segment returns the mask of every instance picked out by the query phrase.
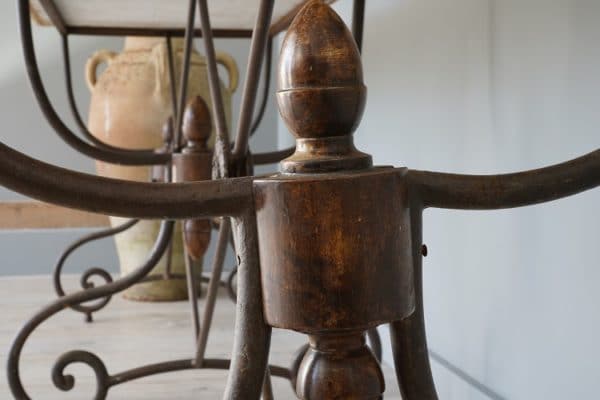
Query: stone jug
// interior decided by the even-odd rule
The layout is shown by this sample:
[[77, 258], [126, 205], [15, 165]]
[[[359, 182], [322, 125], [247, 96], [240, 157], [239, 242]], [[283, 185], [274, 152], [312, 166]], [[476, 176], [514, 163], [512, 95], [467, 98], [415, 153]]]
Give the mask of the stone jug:
[[[169, 57], [166, 39], [150, 37], [126, 37], [123, 51], [119, 54], [104, 50], [97, 51], [88, 61], [86, 67], [86, 80], [91, 93], [88, 127], [92, 134], [110, 145], [130, 149], [157, 149], [163, 145], [162, 129], [168, 118], [172, 116], [171, 89], [169, 75]], [[140, 221], [137, 225], [115, 237], [121, 272], [125, 274], [138, 267], [146, 260], [157, 237], [159, 221]], [[130, 299], [152, 301], [166, 301], [181, 300], [187, 297], [186, 282], [182, 279], [152, 281], [136, 285], [125, 292], [124, 296]], [[205, 58], [194, 50], [191, 59], [187, 93], [188, 98], [200, 95], [211, 108], [212, 104], [210, 96]], [[149, 181], [151, 167], [134, 167], [111, 164], [98, 161], [95, 166], [99, 175], [115, 178], [139, 181]], [[228, 124], [231, 120], [231, 100], [238, 83], [238, 68], [233, 58], [225, 53], [217, 53], [217, 61], [227, 69], [229, 76], [229, 86], [220, 83]], [[174, 234], [172, 257], [172, 272], [180, 276], [185, 274], [181, 228], [178, 224]], [[174, 39], [172, 49], [178, 90], [183, 56], [183, 39]], [[166, 255], [153, 270], [151, 275], [165, 274]], [[124, 222], [123, 218], [111, 217], [111, 224], [115, 226]], [[98, 75], [98, 69], [104, 63], [107, 68]], [[214, 130], [210, 142], [214, 143]]]

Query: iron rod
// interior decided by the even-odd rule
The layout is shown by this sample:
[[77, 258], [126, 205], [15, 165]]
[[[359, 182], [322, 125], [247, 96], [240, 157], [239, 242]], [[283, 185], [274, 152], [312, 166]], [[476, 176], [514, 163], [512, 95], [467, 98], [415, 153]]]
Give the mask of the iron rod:
[[139, 149], [133, 150], [116, 147], [106, 143], [93, 135], [89, 130], [83, 120], [75, 99], [72, 81], [71, 60], [69, 46], [69, 40], [67, 35], [62, 35], [62, 48], [66, 88], [69, 107], [74, 120], [81, 133], [84, 137], [98, 148], [113, 152], [125, 152], [129, 154], [137, 154], [147, 156], [155, 153], [155, 149]]
[[108, 215], [144, 219], [190, 219], [237, 215], [252, 207], [252, 177], [185, 183], [147, 183], [107, 178], [71, 171], [36, 160], [14, 150], [0, 143], [0, 184], [10, 189], [39, 200], [67, 207]]
[[406, 175], [411, 184], [419, 193], [424, 207], [448, 208], [457, 209], [497, 209], [517, 207], [555, 200], [587, 190], [600, 185], [600, 149], [586, 155], [564, 163], [544, 168], [516, 173], [500, 175], [465, 175], [409, 170]]
[[[198, 294], [197, 283], [194, 274], [194, 266], [193, 261], [189, 255], [184, 245], [183, 254], [185, 262], [185, 266], [187, 278], [186, 280], [187, 284], [188, 294], [188, 298], [191, 309], [192, 324], [194, 335], [194, 345], [199, 334], [201, 330], [201, 326], [199, 321], [198, 308]], [[185, 237], [182, 237], [183, 243], [185, 243]]]
[[212, 104], [212, 110], [217, 138], [215, 144], [215, 157], [217, 161], [217, 176], [223, 178], [229, 177], [229, 135], [226, 118], [224, 104], [220, 87], [214, 43], [209, 12], [206, 0], [198, 0], [198, 5], [203, 36], [203, 41], [206, 55], [208, 78]]
[[174, 148], [178, 149], [181, 145], [182, 137], [183, 136], [182, 129], [183, 116], [186, 102], [190, 67], [194, 35], [195, 14], [196, 4], [196, 0], [189, 0], [188, 13], [188, 17], [185, 34], [184, 45], [184, 53], [182, 65], [182, 70], [179, 85], [179, 92], [178, 111], [176, 115], [175, 132], [175, 139], [173, 142]]
[[[102, 230], [85, 236], [72, 243], [62, 254], [59, 258], [53, 270], [53, 285], [56, 293], [60, 298], [66, 295], [62, 285], [61, 278], [63, 267], [66, 261], [72, 253], [85, 244], [111, 236], [118, 234], [136, 225], [140, 221], [135, 220], [129, 220], [120, 225], [113, 228]], [[106, 306], [111, 298], [106, 297], [94, 305], [87, 304], [73, 305], [70, 307], [74, 310], [86, 314], [86, 322], [92, 322], [92, 314]], [[84, 273], [81, 280], [82, 287], [85, 289], [89, 288], [88, 278], [95, 275], [102, 277], [107, 284], [112, 281], [111, 275], [107, 271], [97, 268], [92, 268]]]
[[353, 18], [352, 27], [353, 35], [355, 39], [357, 46], [360, 52], [362, 52], [363, 41], [364, 33], [364, 25], [365, 3], [366, 0], [354, 0], [353, 9]]
[[438, 398], [430, 365], [424, 317], [422, 259], [421, 249], [422, 245], [422, 210], [416, 198], [410, 210], [412, 249], [414, 289], [415, 295], [415, 310], [413, 314], [403, 320], [390, 323], [390, 332], [396, 373], [403, 400], [437, 400]]
[[[173, 231], [174, 222], [166, 221], [161, 224], [161, 228], [154, 246], [146, 262], [128, 275], [111, 283], [97, 287], [84, 290], [58, 298], [43, 308], [30, 319], [19, 331], [12, 343], [8, 357], [7, 364], [8, 381], [12, 393], [17, 399], [26, 400], [30, 399], [22, 384], [20, 377], [20, 358], [23, 347], [31, 333], [43, 322], [52, 316], [68, 307], [112, 295], [129, 287], [138, 282], [148, 275], [162, 256], [167, 247]], [[98, 359], [92, 357], [90, 365], [97, 374], [98, 379], [99, 383], [102, 377], [98, 373], [103, 371], [97, 363]], [[68, 382], [63, 381], [63, 387], [69, 387]]]
[[211, 329], [216, 300], [221, 281], [221, 276], [223, 269], [229, 237], [231, 233], [231, 223], [229, 218], [223, 218], [220, 226], [215, 253], [213, 261], [211, 276], [207, 291], [206, 302], [203, 311], [203, 318], [200, 333], [197, 337], [197, 342], [195, 363], [198, 367], [203, 365], [209, 333]]
[[258, 113], [255, 117], [251, 127], [250, 136], [254, 135], [260, 126], [265, 114], [268, 103], [270, 91], [271, 81], [272, 64], [273, 52], [273, 37], [270, 37], [267, 46], [265, 58], [266, 58], [263, 79], [263, 89], [261, 102]]
[[79, 152], [94, 159], [110, 163], [128, 165], [142, 165], [163, 164], [170, 159], [170, 154], [159, 154], [151, 152], [105, 148], [96, 147], [82, 140], [66, 126], [52, 106], [42, 81], [35, 52], [30, 17], [29, 0], [19, 0], [18, 4], [21, 40], [27, 72], [37, 101], [47, 121], [60, 137], [70, 146]]
[[231, 221], [235, 239], [237, 258], [239, 266], [238, 277], [238, 295], [236, 307], [236, 317], [232, 363], [223, 400], [240, 400], [259, 399], [267, 367], [271, 334], [271, 327], [266, 324], [263, 313], [263, 304], [259, 264], [258, 245], [256, 218], [253, 212], [249, 212]]
[[[170, 94], [172, 105], [172, 115], [174, 119], [178, 114], [177, 95], [176, 82], [175, 63], [171, 36], [167, 36], [166, 41], [168, 56], [168, 68], [170, 87]], [[171, 146], [173, 146], [173, 139], [171, 139]]]
[[[203, 366], [200, 367], [195, 364], [193, 359], [188, 359], [171, 361], [149, 365], [122, 372], [114, 375], [111, 380], [111, 386], [125, 383], [134, 380], [153, 375], [184, 370], [207, 369], [216, 369], [229, 370], [232, 361], [225, 359], [214, 359], [205, 359]], [[273, 376], [288, 379], [290, 374], [288, 369], [278, 366], [270, 365], [270, 369]]]
[[242, 101], [235, 144], [232, 153], [234, 158], [239, 159], [245, 156], [248, 150], [248, 144], [258, 85], [263, 59], [269, 38], [269, 28], [272, 16], [274, 4], [274, 0], [261, 0], [252, 38], [247, 71], [242, 97]]

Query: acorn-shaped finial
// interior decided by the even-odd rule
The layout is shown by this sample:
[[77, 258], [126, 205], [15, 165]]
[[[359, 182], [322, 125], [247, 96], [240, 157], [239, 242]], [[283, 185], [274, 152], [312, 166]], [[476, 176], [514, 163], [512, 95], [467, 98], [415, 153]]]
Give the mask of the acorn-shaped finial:
[[297, 151], [293, 156], [282, 162], [284, 172], [328, 172], [337, 170], [367, 168], [371, 166], [371, 156], [357, 152], [352, 143], [352, 134], [357, 128], [363, 114], [366, 96], [360, 53], [352, 35], [343, 21], [330, 6], [321, 1], [313, 0], [303, 7], [293, 21], [283, 42], [278, 73], [278, 89], [277, 98], [280, 112], [287, 125], [297, 138]]
[[184, 113], [182, 130], [187, 144], [186, 148], [188, 149], [192, 148], [197, 151], [206, 151], [208, 148], [208, 141], [210, 137], [212, 128], [210, 111], [205, 101], [200, 96], [196, 96], [188, 102]]

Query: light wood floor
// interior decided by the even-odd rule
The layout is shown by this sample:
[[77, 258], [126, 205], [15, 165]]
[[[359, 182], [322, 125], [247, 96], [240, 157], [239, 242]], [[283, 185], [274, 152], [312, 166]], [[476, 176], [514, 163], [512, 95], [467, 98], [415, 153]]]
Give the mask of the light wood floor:
[[[53, 386], [50, 377], [51, 367], [59, 355], [70, 350], [87, 350], [97, 354], [105, 363], [110, 374], [150, 363], [179, 359], [190, 358], [194, 349], [190, 319], [187, 303], [133, 303], [116, 296], [107, 308], [97, 314], [95, 322], [91, 324], [85, 323], [81, 314], [66, 310], [47, 321], [32, 335], [25, 347], [21, 365], [21, 373], [24, 384], [33, 400], [72, 399], [82, 400], [93, 398], [95, 378], [90, 369], [82, 365], [73, 365], [66, 371], [76, 376], [75, 388], [70, 392], [61, 392]], [[107, 399], [138, 400], [205, 399], [221, 399], [227, 371], [196, 370], [154, 376], [112, 388]], [[4, 369], [10, 343], [18, 328], [35, 312], [54, 297], [49, 277], [20, 277], [16, 278], [0, 278], [0, 363]], [[207, 357], [228, 358], [231, 350], [234, 315], [234, 306], [223, 293], [218, 302], [208, 346]], [[306, 341], [302, 335], [291, 332], [274, 330], [271, 352], [271, 363], [288, 367], [293, 352]], [[288, 382], [275, 377], [273, 383], [277, 400], [295, 398]], [[400, 400], [391, 368], [384, 368], [387, 382], [386, 400]], [[4, 370], [0, 379], [0, 399], [11, 399]], [[77, 289], [77, 277], [66, 277], [67, 288]]]

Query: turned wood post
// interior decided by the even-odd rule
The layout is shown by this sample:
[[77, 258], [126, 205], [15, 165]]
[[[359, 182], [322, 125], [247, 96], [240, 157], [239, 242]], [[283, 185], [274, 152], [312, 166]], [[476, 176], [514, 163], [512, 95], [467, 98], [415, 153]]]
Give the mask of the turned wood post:
[[400, 320], [414, 312], [414, 294], [408, 201], [401, 170], [388, 167], [373, 167], [371, 156], [357, 150], [353, 143], [353, 134], [359, 123], [364, 109], [366, 94], [359, 51], [350, 32], [337, 14], [327, 4], [313, 0], [301, 10], [291, 26], [283, 43], [278, 75], [279, 88], [277, 97], [281, 115], [296, 138], [296, 153], [281, 163], [282, 174], [255, 180], [254, 187], [265, 316], [267, 323], [274, 327], [295, 330], [309, 335], [310, 347], [299, 367], [295, 390], [301, 400], [355, 399], [360, 400], [380, 399], [385, 390], [382, 369], [365, 342], [365, 331], [381, 324]]
[[[181, 152], [173, 155], [173, 173], [175, 182], [185, 182], [210, 180], [212, 168], [212, 152], [208, 146], [211, 130], [210, 112], [205, 102], [201, 97], [197, 96], [189, 101], [186, 107], [183, 119], [183, 130], [185, 145]], [[211, 233], [210, 219], [192, 219], [183, 221], [183, 228], [184, 244], [189, 256], [196, 261], [203, 257], [209, 245]]]

